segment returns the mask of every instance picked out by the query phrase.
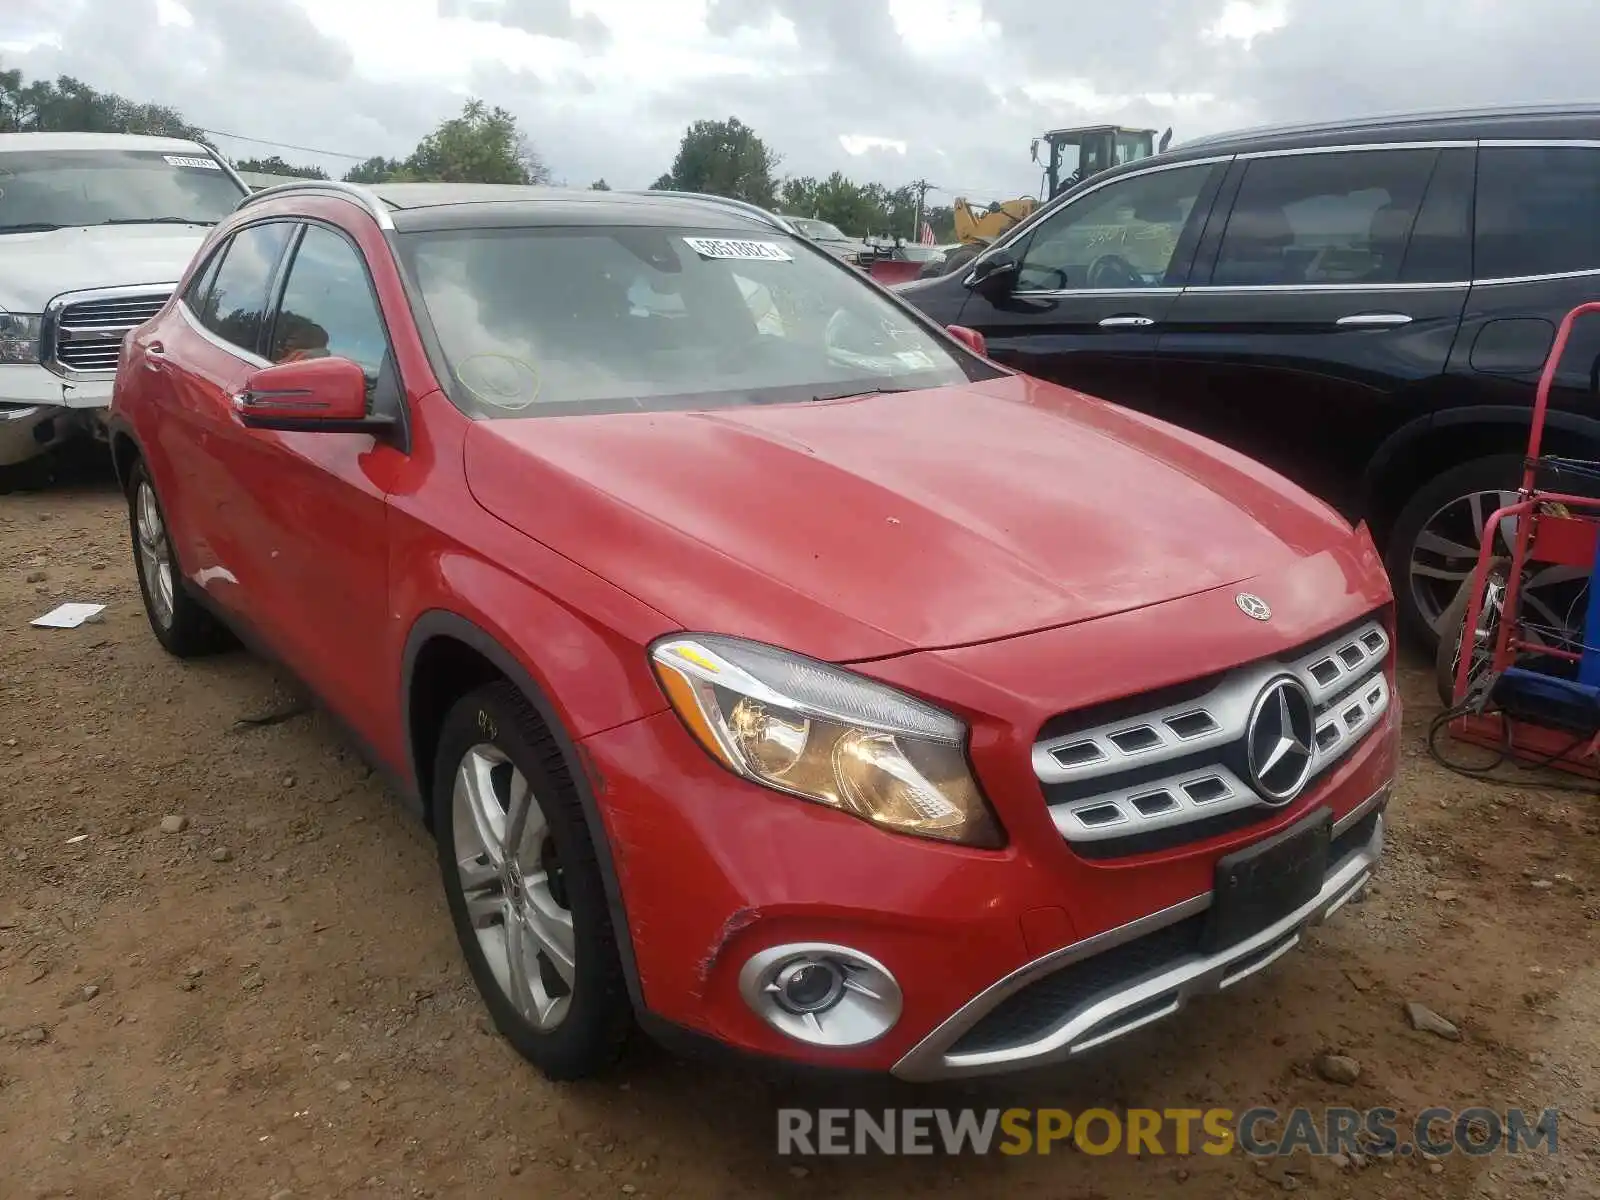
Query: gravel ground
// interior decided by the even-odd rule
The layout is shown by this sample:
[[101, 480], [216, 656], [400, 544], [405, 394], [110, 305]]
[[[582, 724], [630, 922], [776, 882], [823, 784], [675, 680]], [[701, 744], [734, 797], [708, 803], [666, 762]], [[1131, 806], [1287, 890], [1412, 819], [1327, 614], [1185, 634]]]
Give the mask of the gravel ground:
[[[323, 718], [311, 712], [265, 728], [236, 724], [290, 706], [293, 697], [269, 665], [242, 653], [184, 666], [159, 651], [141, 612], [120, 499], [108, 481], [94, 479], [0, 501], [0, 1197], [330, 1197], [980, 1195], [1068, 1198], [1320, 1196], [1431, 1197], [1600, 1197], [1600, 810], [1595, 797], [1461, 779], [1432, 764], [1422, 743], [1433, 705], [1427, 672], [1406, 668], [1407, 751], [1386, 863], [1375, 891], [1234, 997], [1209, 1001], [1074, 1068], [964, 1086], [913, 1088], [886, 1082], [799, 1082], [750, 1067], [683, 1061], [641, 1044], [609, 1078], [577, 1086], [546, 1083], [490, 1031], [453, 944], [429, 842]], [[1557, 1156], [1253, 1163], [1240, 1156], [1086, 1156], [789, 1160], [776, 1156], [774, 1108], [783, 1102], [816, 1105], [1143, 1107], [1386, 1105], [1411, 1115], [1430, 1105], [1561, 1108]], [[31, 629], [26, 622], [65, 599], [105, 602], [104, 620], [70, 631]], [[1404, 1008], [1416, 1000], [1460, 1027], [1458, 1042], [1413, 1029]]]

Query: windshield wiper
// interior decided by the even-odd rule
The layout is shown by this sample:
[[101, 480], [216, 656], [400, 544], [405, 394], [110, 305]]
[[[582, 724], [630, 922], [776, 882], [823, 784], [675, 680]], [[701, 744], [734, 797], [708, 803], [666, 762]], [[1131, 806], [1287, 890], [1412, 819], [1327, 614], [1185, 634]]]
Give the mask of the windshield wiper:
[[4, 225], [0, 225], [0, 234], [59, 230], [66, 227], [58, 224], [42, 222], [33, 222]]
[[108, 220], [97, 223], [103, 225], [158, 224], [202, 225], [207, 226], [215, 225], [217, 221], [174, 216], [122, 218]]
[[848, 391], [835, 394], [822, 394], [811, 397], [813, 402], [821, 402], [856, 398], [881, 394], [898, 394], [907, 392], [914, 389], [902, 387], [875, 387], [865, 389]]

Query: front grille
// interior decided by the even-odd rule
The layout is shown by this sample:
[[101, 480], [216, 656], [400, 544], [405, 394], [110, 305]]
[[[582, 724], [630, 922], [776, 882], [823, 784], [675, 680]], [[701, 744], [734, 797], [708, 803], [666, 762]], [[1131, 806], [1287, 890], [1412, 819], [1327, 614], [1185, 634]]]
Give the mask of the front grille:
[[1163, 849], [1227, 832], [1263, 820], [1285, 803], [1259, 790], [1246, 738], [1258, 704], [1284, 676], [1297, 680], [1312, 708], [1306, 732], [1310, 763], [1304, 786], [1351, 751], [1383, 718], [1391, 699], [1385, 667], [1391, 644], [1380, 620], [1369, 619], [1276, 660], [1252, 663], [1207, 679], [1051, 720], [1033, 750], [1033, 764], [1058, 831], [1083, 857], [1106, 858]]
[[117, 367], [121, 344], [127, 332], [156, 315], [166, 302], [170, 292], [151, 292], [103, 297], [62, 304], [56, 312], [52, 324], [52, 346], [49, 359], [59, 369], [72, 372], [113, 372]]

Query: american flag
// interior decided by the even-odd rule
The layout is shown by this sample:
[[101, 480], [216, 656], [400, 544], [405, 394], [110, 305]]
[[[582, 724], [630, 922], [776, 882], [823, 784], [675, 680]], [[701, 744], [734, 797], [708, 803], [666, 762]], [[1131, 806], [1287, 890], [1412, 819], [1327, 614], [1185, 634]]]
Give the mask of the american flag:
[[921, 244], [926, 245], [935, 245], [935, 239], [934, 232], [929, 222], [925, 221], [921, 224], [920, 239]]

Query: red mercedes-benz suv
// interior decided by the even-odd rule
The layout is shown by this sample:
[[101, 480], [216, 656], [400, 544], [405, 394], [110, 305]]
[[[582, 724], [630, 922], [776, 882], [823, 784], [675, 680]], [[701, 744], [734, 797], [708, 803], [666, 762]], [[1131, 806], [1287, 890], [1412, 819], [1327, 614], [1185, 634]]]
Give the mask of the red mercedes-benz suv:
[[945, 331], [804, 240], [712, 201], [453, 185], [356, 186], [306, 182], [258, 192], [216, 229], [169, 304], [125, 340], [114, 397], [114, 457], [127, 491], [137, 571], [155, 637], [180, 657], [220, 648], [234, 631], [301, 676], [430, 824], [465, 960], [500, 1031], [550, 1076], [579, 1077], [611, 1062], [633, 1025], [691, 1033], [758, 1054], [927, 1080], [1066, 1060], [1260, 970], [1363, 887], [1379, 859], [1398, 734], [1388, 582], [1367, 534], [1258, 464], [1184, 431], [995, 366], [973, 336]]

